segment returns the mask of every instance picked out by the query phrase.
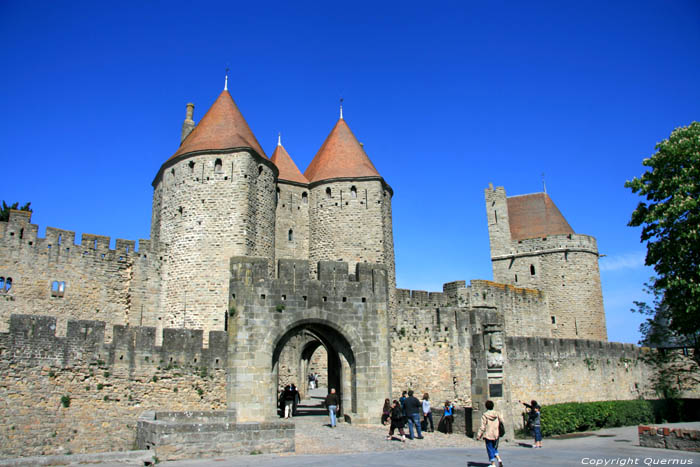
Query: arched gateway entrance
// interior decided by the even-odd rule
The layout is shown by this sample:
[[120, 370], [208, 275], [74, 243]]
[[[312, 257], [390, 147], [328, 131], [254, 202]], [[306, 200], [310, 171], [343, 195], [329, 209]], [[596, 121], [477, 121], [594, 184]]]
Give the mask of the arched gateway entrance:
[[234, 411], [237, 421], [262, 421], [276, 418], [281, 354], [286, 346], [295, 339], [301, 343], [298, 351], [299, 373], [305, 358], [309, 358], [319, 346], [324, 346], [328, 355], [328, 383], [335, 386], [341, 397], [341, 408], [347, 421], [363, 423], [374, 421], [390, 391], [390, 356], [388, 331], [386, 270], [382, 266], [359, 263], [355, 275], [349, 275], [346, 262], [320, 262], [318, 266], [318, 280], [309, 280], [308, 261], [294, 260], [279, 260], [277, 278], [271, 280], [267, 274], [267, 261], [261, 258], [233, 257], [231, 261], [228, 343], [227, 399], [229, 408]]
[[319, 362], [322, 366], [320, 386], [327, 390], [331, 388], [335, 388], [341, 401], [338, 415], [349, 414], [357, 412], [356, 373], [355, 356], [349, 343], [342, 334], [333, 328], [321, 322], [309, 322], [298, 324], [285, 333], [276, 345], [272, 358], [273, 378], [278, 382], [275, 386], [278, 395], [280, 388], [288, 384], [296, 384], [302, 398], [308, 396], [308, 375], [311, 368], [311, 358], [317, 353], [325, 356], [325, 362]]

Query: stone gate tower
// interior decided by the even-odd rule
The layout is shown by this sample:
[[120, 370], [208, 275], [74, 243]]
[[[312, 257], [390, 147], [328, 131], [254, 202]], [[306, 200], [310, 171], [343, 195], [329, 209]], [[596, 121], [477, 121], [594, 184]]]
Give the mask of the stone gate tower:
[[595, 238], [587, 235], [576, 234], [548, 195], [544, 193], [507, 197], [504, 187], [490, 187], [485, 192], [494, 281], [519, 287], [544, 291], [550, 316], [551, 336], [561, 338], [592, 339], [606, 341], [607, 335], [598, 262], [599, 256]]
[[341, 116], [303, 175], [308, 180], [310, 189], [309, 210], [309, 259], [313, 269], [318, 261], [343, 261], [348, 263], [352, 272], [358, 263], [376, 263], [387, 267], [391, 309], [396, 286], [391, 207], [392, 189], [380, 175], [343, 118], [341, 108]]
[[162, 327], [183, 327], [223, 331], [228, 303], [229, 261], [232, 256], [248, 255], [267, 258], [271, 270], [275, 253], [275, 186], [278, 169], [266, 156], [228, 91], [224, 90], [194, 129], [190, 104], [183, 129], [183, 140], [178, 151], [162, 165], [153, 182], [154, 192], [151, 237], [160, 248], [159, 254], [163, 261], [158, 325]]

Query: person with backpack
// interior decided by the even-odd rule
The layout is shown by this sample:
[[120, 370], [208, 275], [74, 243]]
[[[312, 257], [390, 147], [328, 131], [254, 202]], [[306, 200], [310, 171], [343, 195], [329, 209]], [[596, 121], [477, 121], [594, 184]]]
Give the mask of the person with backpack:
[[405, 434], [403, 427], [404, 423], [404, 417], [402, 409], [400, 404], [398, 400], [394, 400], [393, 405], [390, 411], [390, 429], [389, 433], [386, 438], [387, 441], [390, 441], [393, 437], [395, 429], [398, 429], [399, 433], [401, 436], [401, 441], [405, 442], [406, 439]]
[[481, 423], [477, 435], [477, 441], [483, 438], [485, 441], [486, 448], [492, 467], [503, 467], [503, 463], [497, 448], [497, 440], [503, 435], [505, 431], [503, 424], [503, 418], [501, 414], [494, 410], [494, 402], [488, 399], [485, 404], [486, 410], [481, 418]]
[[520, 401], [528, 410], [528, 419], [526, 427], [528, 429], [533, 433], [534, 439], [533, 448], [542, 448], [541, 418], [541, 406], [533, 399], [530, 404]]

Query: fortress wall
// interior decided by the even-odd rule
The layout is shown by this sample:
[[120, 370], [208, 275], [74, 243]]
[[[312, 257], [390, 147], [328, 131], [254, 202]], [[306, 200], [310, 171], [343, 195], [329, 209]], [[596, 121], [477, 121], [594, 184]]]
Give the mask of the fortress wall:
[[[225, 406], [226, 335], [222, 332], [212, 332], [209, 337], [209, 348], [202, 348], [202, 331], [165, 329], [162, 346], [155, 346], [155, 328], [114, 326], [112, 343], [104, 343], [105, 323], [98, 321], [68, 321], [66, 337], [56, 337], [56, 317], [29, 315], [12, 315], [8, 333], [0, 333], [0, 398], [7, 403], [0, 404], [0, 417], [3, 421], [0, 433], [0, 456], [7, 457], [129, 450], [133, 448], [137, 417], [145, 411], [223, 410]], [[70, 406], [64, 407], [60, 401], [64, 395], [70, 397]]]
[[576, 339], [557, 339], [507, 336], [506, 341], [507, 362], [504, 371], [509, 383], [511, 394], [511, 414], [515, 423], [520, 423], [523, 406], [518, 404], [518, 400], [529, 401], [533, 399], [544, 405], [567, 402], [584, 402], [610, 400], [627, 400], [639, 398], [656, 398], [648, 386], [652, 369], [642, 360], [642, 349], [632, 344], [626, 344]]
[[[67, 319], [102, 320], [110, 324], [106, 337], [111, 338], [111, 324], [139, 324], [142, 309], [145, 316], [149, 316], [157, 311], [157, 294], [160, 263], [150, 254], [151, 244], [146, 240], [140, 240], [140, 249], [136, 250], [134, 241], [117, 239], [114, 251], [109, 248], [110, 237], [83, 233], [80, 243], [76, 243], [75, 232], [47, 227], [45, 239], [37, 236], [38, 226], [30, 223], [29, 213], [12, 211], [8, 222], [3, 224], [3, 234], [0, 238], [0, 277], [12, 278], [12, 287], [8, 293], [0, 295], [0, 331], [8, 331], [9, 316], [14, 313], [35, 314], [52, 314], [60, 317], [57, 326], [58, 335], [66, 335]], [[51, 290], [54, 282], [63, 283], [64, 289]]]
[[[427, 391], [430, 395], [431, 400], [436, 407], [446, 400], [456, 401], [462, 405], [470, 402], [470, 388], [471, 384], [469, 348], [469, 315], [465, 310], [450, 306], [445, 307], [439, 306], [439, 301], [444, 294], [428, 294], [427, 292], [399, 290], [397, 296], [401, 304], [397, 305], [397, 321], [393, 323], [390, 331], [391, 341], [392, 398], [398, 398], [403, 390], [413, 389], [419, 398]], [[433, 307], [431, 303], [437, 303], [438, 307]], [[409, 300], [405, 297], [409, 291]], [[435, 301], [430, 300], [431, 295]]]
[[[275, 238], [275, 258], [309, 259], [309, 188], [278, 181], [277, 189], [279, 198], [277, 202], [275, 227], [276, 231]], [[289, 234], [292, 230], [292, 238], [290, 241]]]
[[552, 337], [552, 327], [550, 318], [547, 312], [547, 303], [545, 295], [538, 290], [515, 287], [511, 285], [482, 280], [473, 280], [465, 291], [464, 298], [465, 306], [474, 308], [496, 309], [503, 313], [505, 320], [505, 330], [507, 335], [515, 336]]
[[162, 174], [154, 183], [154, 208], [152, 236], [168, 244], [168, 251], [161, 254], [166, 262], [163, 267], [161, 308], [162, 327], [187, 327], [208, 330], [223, 330], [228, 301], [227, 295], [229, 258], [238, 255], [254, 255], [267, 258], [269, 262], [268, 273], [272, 272], [275, 237], [275, 174], [270, 164], [244, 150], [223, 154], [194, 155], [181, 160], [165, 168]]

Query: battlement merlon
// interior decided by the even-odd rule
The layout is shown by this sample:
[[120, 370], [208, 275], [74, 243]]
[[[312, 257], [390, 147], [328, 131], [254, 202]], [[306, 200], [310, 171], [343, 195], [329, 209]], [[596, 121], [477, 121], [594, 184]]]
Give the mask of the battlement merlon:
[[105, 361], [107, 365], [124, 364], [138, 356], [141, 362], [156, 365], [162, 362], [199, 367], [224, 368], [227, 356], [227, 335], [225, 331], [209, 331], [209, 348], [203, 347], [203, 331], [199, 329], [163, 329], [162, 346], [156, 346], [156, 328], [118, 325], [113, 326], [113, 341], [107, 345], [104, 341], [106, 322], [87, 320], [68, 320], [66, 337], [56, 337], [56, 317], [40, 315], [23, 315], [13, 314], [10, 318], [9, 333], [0, 333], [0, 342], [4, 342], [9, 354], [16, 359], [36, 360], [57, 363], [68, 367], [74, 359], [99, 358]]
[[597, 241], [594, 237], [582, 234], [562, 234], [521, 240], [512, 243], [511, 253], [491, 256], [493, 261], [546, 254], [576, 252], [583, 252], [598, 255]]
[[80, 243], [76, 242], [76, 232], [47, 226], [45, 238], [38, 237], [38, 225], [30, 223], [32, 212], [26, 211], [10, 210], [10, 216], [8, 222], [0, 222], [0, 237], [6, 240], [10, 238], [25, 241], [38, 248], [60, 248], [68, 249], [72, 247], [81, 248], [88, 251], [93, 251], [111, 256], [126, 255], [133, 253], [147, 253], [152, 251], [152, 241], [148, 239], [138, 239], [139, 248], [136, 248], [136, 240], [116, 239], [116, 245], [114, 250], [108, 248], [112, 237], [86, 233], [82, 233]]
[[355, 275], [349, 274], [348, 262], [332, 261], [319, 261], [317, 267], [318, 279], [309, 279], [309, 260], [281, 259], [277, 261], [277, 278], [270, 278], [268, 274], [268, 259], [260, 257], [236, 256], [230, 259], [230, 278], [232, 286], [261, 287], [278, 290], [288, 290], [292, 293], [304, 289], [317, 288], [324, 292], [326, 299], [331, 292], [338, 294], [342, 294], [354, 287], [369, 291], [375, 300], [385, 300], [388, 295], [388, 283], [386, 267], [375, 263], [356, 263]]

